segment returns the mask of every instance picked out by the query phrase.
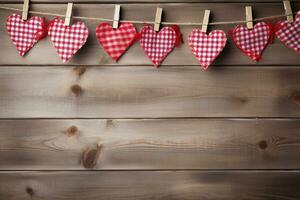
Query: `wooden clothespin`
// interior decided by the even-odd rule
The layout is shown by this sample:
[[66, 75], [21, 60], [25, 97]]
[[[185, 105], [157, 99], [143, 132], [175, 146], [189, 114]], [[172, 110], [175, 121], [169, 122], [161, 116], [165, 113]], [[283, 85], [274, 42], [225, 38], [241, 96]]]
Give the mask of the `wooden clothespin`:
[[207, 31], [209, 21], [210, 11], [211, 10], [205, 10], [205, 11], [202, 24], [202, 31], [206, 33]]
[[22, 15], [22, 20], [24, 20], [24, 21], [28, 19], [29, 5], [29, 0], [24, 0], [23, 8]]
[[70, 24], [71, 19], [72, 15], [72, 13], [73, 3], [68, 3], [67, 8], [65, 19], [64, 25], [67, 26], [71, 25]]
[[293, 14], [291, 6], [290, 0], [285, 0], [283, 1], [285, 12], [285, 13], [287, 16], [287, 20], [290, 24], [291, 23], [294, 21]]
[[161, 22], [162, 14], [163, 9], [161, 8], [157, 8], [156, 13], [155, 21], [154, 28], [155, 31], [159, 31]]
[[115, 9], [113, 23], [113, 27], [114, 29], [118, 28], [120, 16], [120, 5], [115, 5]]
[[246, 24], [248, 29], [253, 29], [253, 22], [252, 7], [250, 6], [246, 6], [245, 11], [246, 9]]

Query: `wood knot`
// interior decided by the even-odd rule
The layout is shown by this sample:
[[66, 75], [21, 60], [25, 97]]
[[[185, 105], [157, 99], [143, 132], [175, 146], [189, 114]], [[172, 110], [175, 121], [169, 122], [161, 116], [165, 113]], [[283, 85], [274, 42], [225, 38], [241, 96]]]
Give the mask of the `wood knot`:
[[79, 77], [83, 75], [86, 71], [86, 68], [84, 67], [76, 67], [75, 66], [74, 71]]
[[300, 105], [300, 91], [296, 91], [298, 92], [294, 92], [291, 96], [291, 99], [296, 103], [299, 105]]
[[81, 95], [82, 91], [82, 90], [81, 86], [80, 86], [76, 84], [74, 85], [72, 85], [70, 89], [71, 89], [72, 93], [76, 96], [77, 96]]
[[263, 140], [259, 142], [258, 145], [260, 149], [265, 150], [268, 146], [268, 145], [267, 141]]
[[75, 126], [74, 125], [70, 126], [67, 130], [67, 135], [69, 136], [73, 136], [78, 133], [78, 128]]
[[110, 129], [111, 128], [115, 126], [114, 121], [111, 119], [107, 119], [106, 124], [106, 128]]
[[90, 169], [95, 167], [96, 165], [97, 164], [101, 149], [102, 149], [102, 145], [97, 145], [96, 148], [92, 149], [86, 148], [83, 152], [82, 159], [82, 163], [84, 167]]
[[35, 195], [34, 194], [34, 192], [32, 188], [31, 187], [27, 187], [26, 189], [26, 193], [27, 193], [31, 196]]

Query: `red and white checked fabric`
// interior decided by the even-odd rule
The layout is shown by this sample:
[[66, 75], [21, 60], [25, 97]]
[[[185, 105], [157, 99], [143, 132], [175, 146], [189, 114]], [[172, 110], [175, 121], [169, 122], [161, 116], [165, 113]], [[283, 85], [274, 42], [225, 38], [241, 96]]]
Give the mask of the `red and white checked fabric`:
[[260, 60], [262, 52], [263, 52], [269, 41], [271, 35], [271, 31], [269, 25], [263, 22], [259, 23], [257, 23], [252, 30], [248, 30], [245, 26], [239, 25], [233, 30], [229, 32], [232, 39], [235, 43], [239, 49], [252, 59], [256, 61]]
[[209, 69], [208, 68], [211, 64], [221, 52], [225, 46], [227, 40], [225, 32], [221, 30], [216, 30], [212, 31], [208, 36], [206, 33], [199, 29], [194, 29], [189, 35], [189, 45], [192, 51], [195, 56], [199, 61], [201, 66], [205, 69]]
[[155, 32], [152, 26], [144, 26], [141, 31], [140, 34], [141, 34], [140, 43], [141, 46], [144, 50], [146, 54], [151, 60], [153, 64], [157, 67], [161, 64], [161, 63], [166, 57], [173, 49], [175, 47], [176, 39], [176, 31], [171, 27], [165, 27], [161, 29], [158, 33]]
[[300, 53], [300, 13], [299, 11], [296, 15], [295, 20], [293, 23], [289, 23], [286, 21], [281, 21], [276, 24], [276, 29], [275, 33], [279, 40], [288, 47], [293, 49], [297, 52]]
[[11, 14], [7, 19], [6, 24], [6, 28], [9, 35], [13, 43], [16, 47], [18, 51], [21, 56], [24, 56], [26, 52], [30, 50], [34, 45], [36, 43], [41, 39], [46, 36], [46, 27], [45, 22], [41, 17], [35, 16], [25, 21], [23, 21], [21, 16], [17, 14]]
[[58, 18], [55, 18], [50, 24], [48, 27], [48, 34], [61, 59], [64, 61], [62, 62], [66, 62], [86, 43], [88, 36], [88, 29], [83, 22], [78, 22], [76, 23], [71, 26], [66, 26], [64, 25], [64, 21]]
[[107, 53], [112, 59], [116, 61], [124, 54], [128, 47], [132, 45], [136, 39], [137, 35], [137, 31], [132, 23], [120, 23], [119, 28], [115, 29], [108, 23], [102, 23], [97, 26], [96, 31], [96, 35], [99, 42]]

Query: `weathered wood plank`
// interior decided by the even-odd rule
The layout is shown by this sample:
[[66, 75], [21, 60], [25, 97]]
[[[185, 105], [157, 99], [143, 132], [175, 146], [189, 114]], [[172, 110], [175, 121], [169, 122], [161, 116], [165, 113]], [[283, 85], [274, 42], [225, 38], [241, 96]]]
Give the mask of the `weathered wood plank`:
[[73, 68], [65, 66], [51, 67], [10, 67], [1, 67], [0, 72], [0, 99], [0, 118], [126, 118], [148, 118], [183, 117], [300, 117], [300, 111], [300, 69], [296, 67], [250, 67], [214, 68], [206, 72], [197, 67], [167, 67], [159, 69], [152, 67], [91, 67], [86, 69], [82, 68]]
[[[164, 20], [171, 22], [193, 22], [202, 21], [203, 13], [205, 9], [210, 9], [212, 13], [211, 21], [223, 21], [240, 20], [245, 18], [244, 6], [248, 5], [252, 5], [254, 10], [254, 17], [259, 17], [282, 14], [284, 11], [282, 3], [221, 3], [194, 3], [192, 4], [128, 4], [122, 5], [122, 19], [143, 20], [150, 21], [154, 21], [155, 11], [157, 6], [162, 6], [164, 9]], [[106, 54], [102, 49], [98, 43], [94, 32], [95, 28], [99, 22], [95, 21], [86, 21], [90, 31], [90, 35], [87, 44], [72, 60], [69, 64], [102, 65], [147, 65], [152, 63], [146, 56], [138, 43], [135, 43], [121, 59], [118, 63], [114, 63]], [[246, 56], [230, 41], [222, 54], [213, 65], [300, 65], [299, 55], [292, 50], [287, 48], [276, 39], [274, 43], [267, 48], [260, 63], [256, 63]], [[41, 41], [23, 58], [19, 56], [9, 38], [4, 25], [0, 27], [0, 41], [1, 45], [0, 52], [0, 65], [13, 64], [23, 65], [24, 64], [62, 64], [56, 52], [48, 38]], [[171, 53], [167, 58], [163, 64], [166, 65], [198, 65], [198, 63], [189, 49], [187, 39], [188, 35], [194, 27], [181, 27], [185, 41], [185, 43]], [[113, 18], [114, 8], [114, 4], [75, 4], [73, 15]], [[65, 14], [66, 7], [59, 4], [33, 4], [31, 7], [32, 10], [56, 13]], [[6, 17], [13, 12], [9, 11], [0, 10], [0, 24], [5, 24]], [[223, 29], [227, 31], [235, 26], [232, 25], [208, 27], [215, 29]], [[300, 3], [293, 3], [293, 11], [300, 10]], [[21, 8], [22, 5], [7, 4], [13, 6]]]
[[233, 199], [246, 200], [283, 200], [287, 199], [292, 200], [298, 200], [300, 195], [299, 187], [300, 181], [300, 171], [289, 171], [269, 172], [260, 171], [252, 172], [221, 172], [196, 171], [192, 172], [180, 171], [159, 171], [155, 172], [147, 171], [140, 171], [136, 172], [132, 171], [123, 172], [115, 171], [106, 171], [104, 172], [0, 172], [0, 179], [5, 183], [0, 185], [0, 197], [5, 200], [28, 199], [83, 200], [106, 199], [115, 200], [133, 199], [146, 200], [160, 199], [179, 200], [229, 200]]
[[[300, 147], [300, 120], [244, 120], [232, 119], [228, 120], [182, 119], [130, 120], [95, 120], [0, 120], [0, 170], [78, 170], [89, 168], [106, 170], [117, 169], [127, 170], [160, 169], [300, 169], [300, 157], [299, 153]], [[90, 159], [95, 161], [95, 165], [83, 165], [86, 161], [81, 157], [88, 147], [88, 152], [96, 148], [96, 144], [100, 146], [98, 155]]]

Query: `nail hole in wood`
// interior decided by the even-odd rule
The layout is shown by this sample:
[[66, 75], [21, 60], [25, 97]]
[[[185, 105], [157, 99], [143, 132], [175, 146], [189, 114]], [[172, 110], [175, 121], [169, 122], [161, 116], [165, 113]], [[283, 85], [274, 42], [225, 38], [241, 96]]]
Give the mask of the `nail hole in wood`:
[[73, 136], [78, 133], [78, 128], [75, 126], [74, 125], [70, 126], [67, 130], [67, 135], [69, 136]]
[[268, 145], [267, 141], [263, 140], [259, 142], [258, 145], [260, 149], [265, 150], [268, 146]]
[[79, 96], [82, 92], [82, 88], [78, 85], [76, 84], [71, 86], [71, 90], [74, 95]]
[[85, 168], [91, 169], [95, 167], [98, 161], [99, 155], [100, 155], [100, 151], [102, 147], [102, 145], [96, 145], [98, 146], [94, 149], [92, 149], [86, 148], [83, 152], [82, 159], [82, 163]]
[[31, 187], [27, 187], [26, 190], [27, 193], [31, 196], [35, 195], [34, 194], [34, 192], [32, 188]]

